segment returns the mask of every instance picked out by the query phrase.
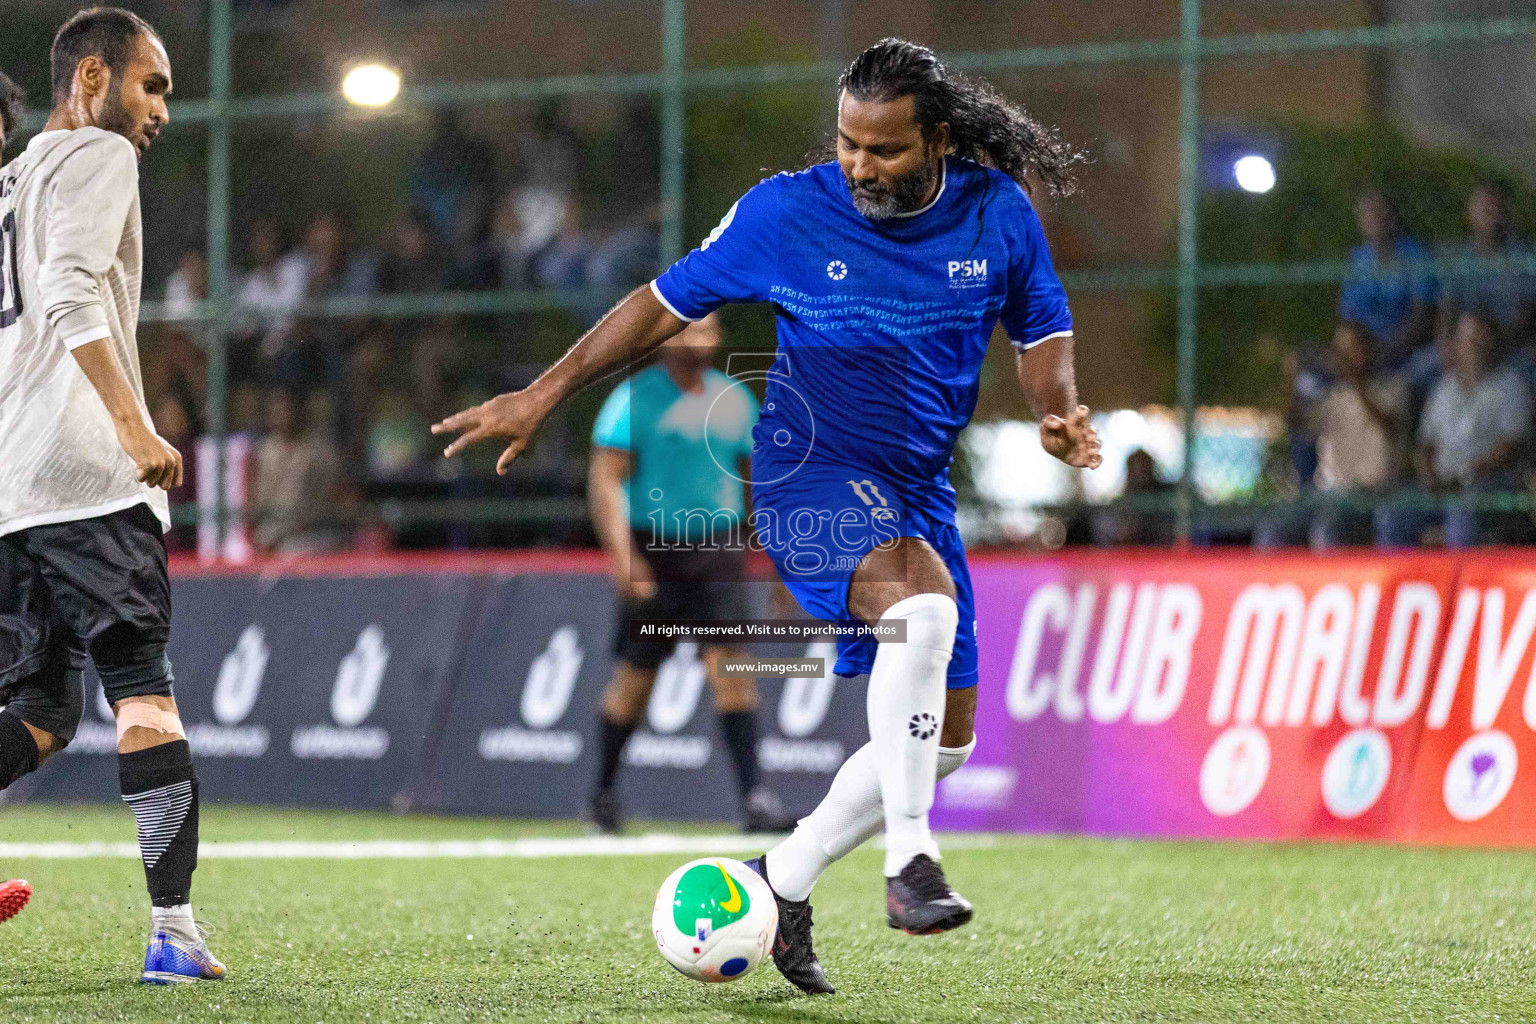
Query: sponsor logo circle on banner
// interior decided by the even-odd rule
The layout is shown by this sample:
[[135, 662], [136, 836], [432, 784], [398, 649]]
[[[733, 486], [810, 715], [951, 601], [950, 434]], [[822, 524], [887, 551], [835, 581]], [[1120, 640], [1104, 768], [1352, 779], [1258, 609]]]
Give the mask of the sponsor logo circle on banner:
[[1391, 747], [1387, 738], [1380, 730], [1363, 728], [1346, 733], [1332, 749], [1323, 767], [1321, 787], [1323, 802], [1331, 814], [1342, 819], [1356, 818], [1374, 806], [1386, 788], [1391, 768]]
[[1518, 761], [1516, 747], [1508, 734], [1498, 730], [1489, 730], [1470, 737], [1460, 746], [1450, 760], [1443, 782], [1443, 798], [1448, 811], [1457, 821], [1469, 822], [1481, 819], [1498, 807], [1509, 793], [1514, 783]]
[[1270, 764], [1270, 748], [1265, 734], [1254, 726], [1239, 726], [1228, 729], [1219, 736], [1208, 750], [1202, 763], [1199, 783], [1202, 802], [1212, 814], [1223, 817], [1234, 815], [1248, 807], [1258, 795], [1265, 784]]

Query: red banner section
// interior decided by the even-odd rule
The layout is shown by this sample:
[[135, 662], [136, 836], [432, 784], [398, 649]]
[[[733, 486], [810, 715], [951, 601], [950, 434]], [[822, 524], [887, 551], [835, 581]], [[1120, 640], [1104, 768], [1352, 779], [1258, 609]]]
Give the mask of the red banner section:
[[1536, 844], [1536, 689], [1533, 685], [1533, 636], [1536, 632], [1536, 553], [1497, 552], [1488, 554], [1119, 556], [1094, 554], [1029, 561], [978, 557], [973, 566], [982, 654], [977, 754], [941, 787], [936, 811], [941, 827], [1253, 838], [1357, 838], [1498, 845]]

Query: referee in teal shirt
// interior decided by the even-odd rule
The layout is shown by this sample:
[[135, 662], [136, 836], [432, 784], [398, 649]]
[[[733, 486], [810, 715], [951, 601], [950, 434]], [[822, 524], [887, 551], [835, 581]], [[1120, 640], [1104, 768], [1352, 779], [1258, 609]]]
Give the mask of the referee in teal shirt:
[[[645, 711], [659, 666], [675, 649], [677, 641], [642, 642], [629, 637], [630, 619], [737, 619], [747, 614], [744, 598], [746, 521], [743, 482], [758, 414], [756, 399], [747, 387], [710, 366], [722, 341], [717, 317], [711, 316], [687, 328], [660, 349], [656, 363], [620, 383], [603, 406], [594, 426], [588, 490], [595, 529], [609, 558], [620, 596], [613, 646], [617, 664], [601, 704], [599, 765], [589, 812], [602, 832], [615, 833], [622, 828], [622, 811], [615, 789], [623, 749]], [[746, 831], [785, 831], [795, 824], [775, 795], [757, 782], [756, 680], [720, 677], [718, 658], [738, 651], [727, 645], [701, 645], [721, 727], [736, 771]]]

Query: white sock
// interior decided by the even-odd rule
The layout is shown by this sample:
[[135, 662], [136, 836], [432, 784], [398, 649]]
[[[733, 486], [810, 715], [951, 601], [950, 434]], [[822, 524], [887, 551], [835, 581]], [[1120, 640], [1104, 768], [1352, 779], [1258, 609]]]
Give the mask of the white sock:
[[154, 930], [163, 931], [172, 936], [189, 941], [196, 941], [198, 938], [191, 905], [187, 903], [170, 907], [152, 907], [152, 924]]
[[925, 592], [894, 603], [882, 616], [882, 621], [906, 620], [906, 642], [880, 642], [870, 675], [867, 703], [868, 719], [884, 807], [886, 845], [885, 876], [894, 877], [916, 855], [940, 856], [929, 829], [928, 815], [934, 799], [939, 738], [946, 697], [946, 678], [958, 621], [958, 610], [953, 598]]
[[[775, 892], [787, 900], [806, 900], [820, 876], [829, 866], [880, 832], [885, 822], [873, 745], [866, 744], [853, 754], [839, 770], [828, 793], [812, 813], [799, 821], [796, 831], [767, 853], [768, 877]], [[964, 747], [938, 747], [936, 779], [942, 780], [963, 765], [977, 746], [975, 736]]]

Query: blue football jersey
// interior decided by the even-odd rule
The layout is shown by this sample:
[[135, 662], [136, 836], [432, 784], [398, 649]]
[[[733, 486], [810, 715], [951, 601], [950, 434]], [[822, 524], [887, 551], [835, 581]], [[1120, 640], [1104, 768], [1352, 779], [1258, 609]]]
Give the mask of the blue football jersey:
[[703, 243], [652, 282], [656, 297], [680, 318], [695, 322], [726, 303], [762, 301], [776, 306], [779, 347], [753, 438], [754, 480], [785, 480], [799, 464], [814, 462], [865, 470], [901, 485], [904, 499], [952, 523], [955, 497], [947, 478], [956, 438], [974, 411], [983, 356], [998, 320], [1014, 345], [1023, 349], [1072, 331], [1071, 315], [1036, 214], [1024, 190], [1008, 176], [964, 159], [947, 158], [938, 194], [928, 207], [878, 222], [859, 213], [836, 161], [765, 179], [740, 199]]

